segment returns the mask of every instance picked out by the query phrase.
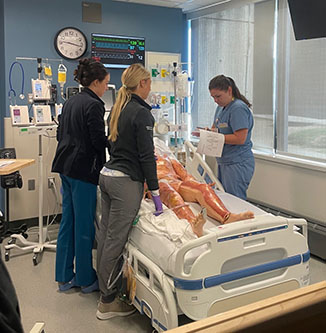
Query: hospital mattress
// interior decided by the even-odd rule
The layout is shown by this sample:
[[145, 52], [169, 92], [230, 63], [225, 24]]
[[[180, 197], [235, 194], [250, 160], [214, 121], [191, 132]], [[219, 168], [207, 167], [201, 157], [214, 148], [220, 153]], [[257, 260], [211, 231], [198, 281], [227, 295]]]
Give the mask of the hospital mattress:
[[[174, 276], [176, 255], [178, 249], [188, 240], [190, 241], [198, 238], [192, 233], [190, 225], [186, 220], [178, 220], [178, 217], [172, 218], [171, 211], [169, 210], [158, 218], [154, 217], [144, 222], [144, 218], [140, 217], [140, 221], [133, 227], [130, 236], [129, 241], [145, 255], [163, 270], [168, 275]], [[216, 192], [228, 210], [234, 213], [239, 213], [250, 210], [257, 216], [261, 216], [267, 214], [265, 211], [243, 200], [225, 192], [217, 191]], [[207, 249], [207, 245], [202, 245], [187, 252], [184, 259], [184, 268], [185, 272], [189, 272], [192, 265], [196, 258]], [[228, 228], [228, 225], [221, 226], [216, 220], [208, 217], [204, 227], [204, 233], [208, 233], [212, 231], [217, 227], [224, 228]], [[173, 229], [173, 236], [171, 231], [167, 231], [158, 226], [159, 219], [168, 224], [167, 228]], [[195, 203], [188, 203], [195, 214], [199, 214], [200, 206]], [[151, 210], [151, 202], [147, 202], [148, 210], [153, 212], [154, 206]], [[186, 240], [176, 240], [173, 238], [178, 238], [178, 234]], [[178, 226], [178, 232], [176, 230]]]

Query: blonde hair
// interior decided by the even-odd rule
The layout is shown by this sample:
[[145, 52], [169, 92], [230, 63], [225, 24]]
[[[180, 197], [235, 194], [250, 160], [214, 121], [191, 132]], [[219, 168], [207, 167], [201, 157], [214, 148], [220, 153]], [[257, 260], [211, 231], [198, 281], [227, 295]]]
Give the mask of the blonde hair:
[[109, 127], [110, 131], [109, 139], [114, 142], [117, 138], [118, 134], [118, 122], [121, 112], [131, 99], [131, 95], [137, 88], [141, 80], [145, 80], [150, 79], [150, 73], [145, 69], [143, 65], [137, 63], [133, 64], [123, 71], [121, 78], [122, 85], [118, 92], [117, 99], [112, 109]]

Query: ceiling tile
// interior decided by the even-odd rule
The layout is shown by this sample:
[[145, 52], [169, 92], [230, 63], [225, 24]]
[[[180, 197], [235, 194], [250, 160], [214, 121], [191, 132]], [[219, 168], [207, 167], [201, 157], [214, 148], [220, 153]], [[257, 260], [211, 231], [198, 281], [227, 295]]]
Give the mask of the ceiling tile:
[[142, 4], [147, 5], [159, 6], [177, 8], [181, 8], [185, 13], [191, 11], [197, 10], [209, 6], [221, 3], [229, 2], [232, 0], [113, 0], [115, 1], [126, 2]]

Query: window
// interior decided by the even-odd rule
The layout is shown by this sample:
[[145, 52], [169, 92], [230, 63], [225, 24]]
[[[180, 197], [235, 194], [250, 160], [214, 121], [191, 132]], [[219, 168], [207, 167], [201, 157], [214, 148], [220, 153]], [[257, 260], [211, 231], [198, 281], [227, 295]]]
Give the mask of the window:
[[193, 64], [193, 74], [195, 81], [192, 110], [193, 127], [211, 125], [216, 106], [208, 91], [208, 83], [214, 75], [222, 74], [233, 77], [240, 90], [252, 103], [255, 125], [252, 137], [255, 150], [286, 156], [326, 162], [326, 38], [297, 41], [295, 40], [290, 16], [286, 0], [267, 0], [225, 10], [191, 20], [191, 57]]
[[287, 1], [281, 0], [278, 16], [279, 16], [278, 43], [278, 53], [277, 88], [278, 98], [277, 107], [278, 111], [277, 126], [277, 152], [281, 154], [291, 155], [326, 161], [326, 45], [326, 38], [321, 38], [296, 41], [294, 35], [291, 19], [288, 8]]
[[242, 7], [215, 13], [191, 21], [191, 57], [194, 61], [193, 66], [193, 74], [195, 81], [193, 97], [192, 115], [193, 127], [211, 125], [215, 111], [216, 105], [210, 96], [208, 86], [210, 79], [219, 74], [233, 77], [241, 92], [250, 100], [252, 100], [252, 59], [253, 27], [252, 23], [253, 19], [253, 5]]

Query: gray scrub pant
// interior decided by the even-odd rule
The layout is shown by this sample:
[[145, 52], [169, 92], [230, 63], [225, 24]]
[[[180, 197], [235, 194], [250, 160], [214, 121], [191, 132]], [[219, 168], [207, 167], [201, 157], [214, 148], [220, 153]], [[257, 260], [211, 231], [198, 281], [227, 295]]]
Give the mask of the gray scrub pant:
[[97, 250], [97, 271], [102, 302], [109, 303], [113, 301], [118, 292], [119, 285], [116, 283], [109, 289], [107, 289], [108, 280], [111, 274], [111, 283], [115, 280], [122, 266], [121, 253], [122, 255], [133, 222], [136, 217], [139, 210], [143, 194], [143, 183], [131, 180], [129, 176], [123, 177], [115, 177], [100, 174], [99, 183], [101, 191], [101, 196], [102, 216], [96, 234], [96, 238], [98, 243]]

